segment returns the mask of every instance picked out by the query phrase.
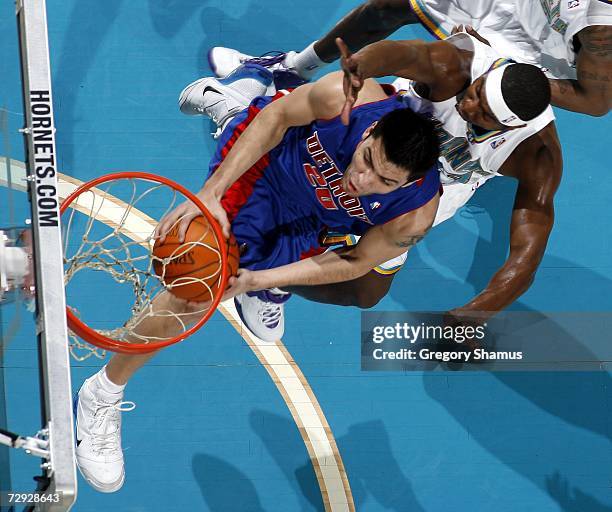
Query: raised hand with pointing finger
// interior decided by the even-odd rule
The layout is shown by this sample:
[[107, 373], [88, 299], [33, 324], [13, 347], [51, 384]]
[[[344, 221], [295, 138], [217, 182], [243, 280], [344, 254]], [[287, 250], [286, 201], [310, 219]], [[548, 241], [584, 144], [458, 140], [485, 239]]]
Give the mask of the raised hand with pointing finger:
[[341, 59], [340, 63], [344, 74], [344, 83], [343, 83], [346, 100], [341, 113], [341, 119], [344, 125], [349, 125], [350, 113], [357, 99], [359, 93], [364, 83], [364, 79], [360, 69], [360, 64], [359, 57], [351, 53], [348, 47], [341, 38], [336, 38], [336, 42], [341, 54]]

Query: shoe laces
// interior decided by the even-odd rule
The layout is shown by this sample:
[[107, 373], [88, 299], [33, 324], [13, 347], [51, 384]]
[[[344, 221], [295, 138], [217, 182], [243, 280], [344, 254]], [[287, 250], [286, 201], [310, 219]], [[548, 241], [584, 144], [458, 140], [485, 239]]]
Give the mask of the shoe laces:
[[268, 67], [272, 66], [276, 64], [282, 63], [286, 56], [286, 52], [276, 51], [270, 51], [265, 53], [259, 57], [254, 57], [240, 61], [243, 63], [250, 63], [259, 65], [264, 67]]
[[91, 429], [92, 437], [91, 445], [93, 450], [101, 454], [108, 454], [120, 450], [120, 436], [118, 435], [120, 430], [120, 413], [132, 411], [136, 406], [135, 402], [127, 401], [120, 401], [113, 403], [95, 400], [94, 407], [94, 423]]
[[259, 315], [263, 324], [268, 328], [275, 328], [278, 324], [282, 316], [283, 304], [277, 304], [272, 302], [262, 301], [261, 307], [259, 311]]

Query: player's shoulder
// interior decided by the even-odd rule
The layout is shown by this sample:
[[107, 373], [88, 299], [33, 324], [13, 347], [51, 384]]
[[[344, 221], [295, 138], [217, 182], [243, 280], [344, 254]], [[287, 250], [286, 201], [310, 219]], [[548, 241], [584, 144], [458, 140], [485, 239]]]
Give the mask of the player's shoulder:
[[425, 45], [430, 56], [439, 62], [443, 62], [449, 64], [454, 64], [458, 63], [459, 58], [463, 50], [451, 42], [443, 40], [426, 43]]
[[548, 174], [560, 175], [562, 171], [562, 154], [561, 147], [554, 121], [552, 121], [543, 128], [522, 141], [514, 150], [501, 169], [502, 174], [515, 177], [521, 181], [529, 181], [537, 175], [541, 173]]
[[[343, 79], [344, 76], [342, 72], [332, 72], [319, 79], [314, 85], [310, 93], [310, 101], [316, 108], [317, 117], [323, 119], [331, 118], [337, 116], [341, 111], [345, 103], [346, 97], [344, 92]], [[382, 87], [373, 79], [368, 79], [359, 93], [355, 106], [385, 99], [387, 96]]]
[[459, 46], [448, 40], [425, 41], [420, 39], [415, 39], [406, 42], [411, 43], [411, 46], [419, 50], [414, 58], [418, 58], [424, 56], [428, 58], [434, 63], [442, 64], [447, 66], [452, 65], [456, 65], [461, 55], [462, 50]]
[[432, 75], [428, 85], [437, 89], [448, 90], [455, 92], [464, 86], [466, 79], [471, 79], [471, 68], [473, 57], [473, 52], [462, 49], [447, 41], [437, 41], [426, 44], [427, 56], [431, 65]]
[[536, 154], [545, 151], [550, 151], [552, 154], [561, 152], [560, 142], [554, 121], [551, 121], [541, 129], [520, 143], [515, 151], [521, 154]]
[[342, 72], [332, 72], [322, 77], [313, 84], [309, 93], [309, 101], [315, 112], [317, 118], [323, 119], [335, 117], [341, 112], [345, 101], [345, 97], [343, 87], [343, 76]]
[[312, 84], [312, 88], [311, 97], [312, 97], [324, 103], [329, 103], [334, 101], [339, 96], [344, 96], [343, 87], [343, 73], [340, 71], [336, 71], [327, 74], [318, 79], [317, 81]]
[[399, 235], [408, 233], [425, 232], [432, 226], [438, 208], [440, 195], [438, 190], [429, 201], [419, 207], [398, 216], [384, 224], [383, 224], [385, 231]]
[[612, 25], [589, 25], [577, 33], [582, 46], [587, 52], [606, 59], [608, 60], [612, 60], [612, 51], [610, 48], [610, 41], [612, 38]]

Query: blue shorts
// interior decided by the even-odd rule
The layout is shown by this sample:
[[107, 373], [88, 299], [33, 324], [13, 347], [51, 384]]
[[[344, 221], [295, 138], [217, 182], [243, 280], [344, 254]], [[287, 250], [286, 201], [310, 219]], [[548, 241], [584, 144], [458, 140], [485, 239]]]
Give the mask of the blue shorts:
[[[232, 231], [239, 245], [246, 247], [240, 258], [240, 267], [252, 270], [260, 270], [274, 268], [325, 252], [331, 248], [356, 244], [358, 238], [353, 235], [330, 234], [314, 210], [306, 205], [298, 203], [294, 198], [287, 199], [274, 185], [274, 177], [275, 169], [270, 166], [270, 155], [266, 154], [248, 170], [228, 189], [221, 202], [228, 215], [232, 227]], [[209, 176], [213, 174], [237, 140], [261, 109], [254, 102], [249, 108], [237, 114], [224, 130], [219, 140], [216, 151], [210, 163], [210, 171]], [[372, 269], [383, 276], [393, 274], [400, 270], [406, 259], [406, 254]]]
[[[246, 251], [241, 255], [240, 267], [252, 270], [261, 270], [279, 267], [325, 251], [320, 245], [319, 240], [324, 227], [313, 211], [305, 206], [285, 201], [275, 189], [269, 175], [275, 171], [269, 165], [270, 159], [269, 155], [265, 155], [229, 188], [221, 202], [231, 223], [233, 233], [239, 245], [246, 244]], [[253, 106], [238, 114], [224, 130], [218, 143], [217, 149], [210, 163], [210, 175], [214, 173], [233, 145], [259, 111], [258, 107]]]

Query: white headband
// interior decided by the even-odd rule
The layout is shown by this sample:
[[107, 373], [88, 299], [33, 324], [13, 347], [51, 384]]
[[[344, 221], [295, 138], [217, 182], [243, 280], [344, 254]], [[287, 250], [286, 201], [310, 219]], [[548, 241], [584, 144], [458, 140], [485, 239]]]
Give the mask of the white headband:
[[512, 127], [521, 126], [526, 123], [509, 108], [503, 97], [501, 86], [502, 79], [505, 69], [512, 64], [499, 67], [487, 73], [485, 80], [485, 92], [488, 104], [492, 112], [501, 124]]

